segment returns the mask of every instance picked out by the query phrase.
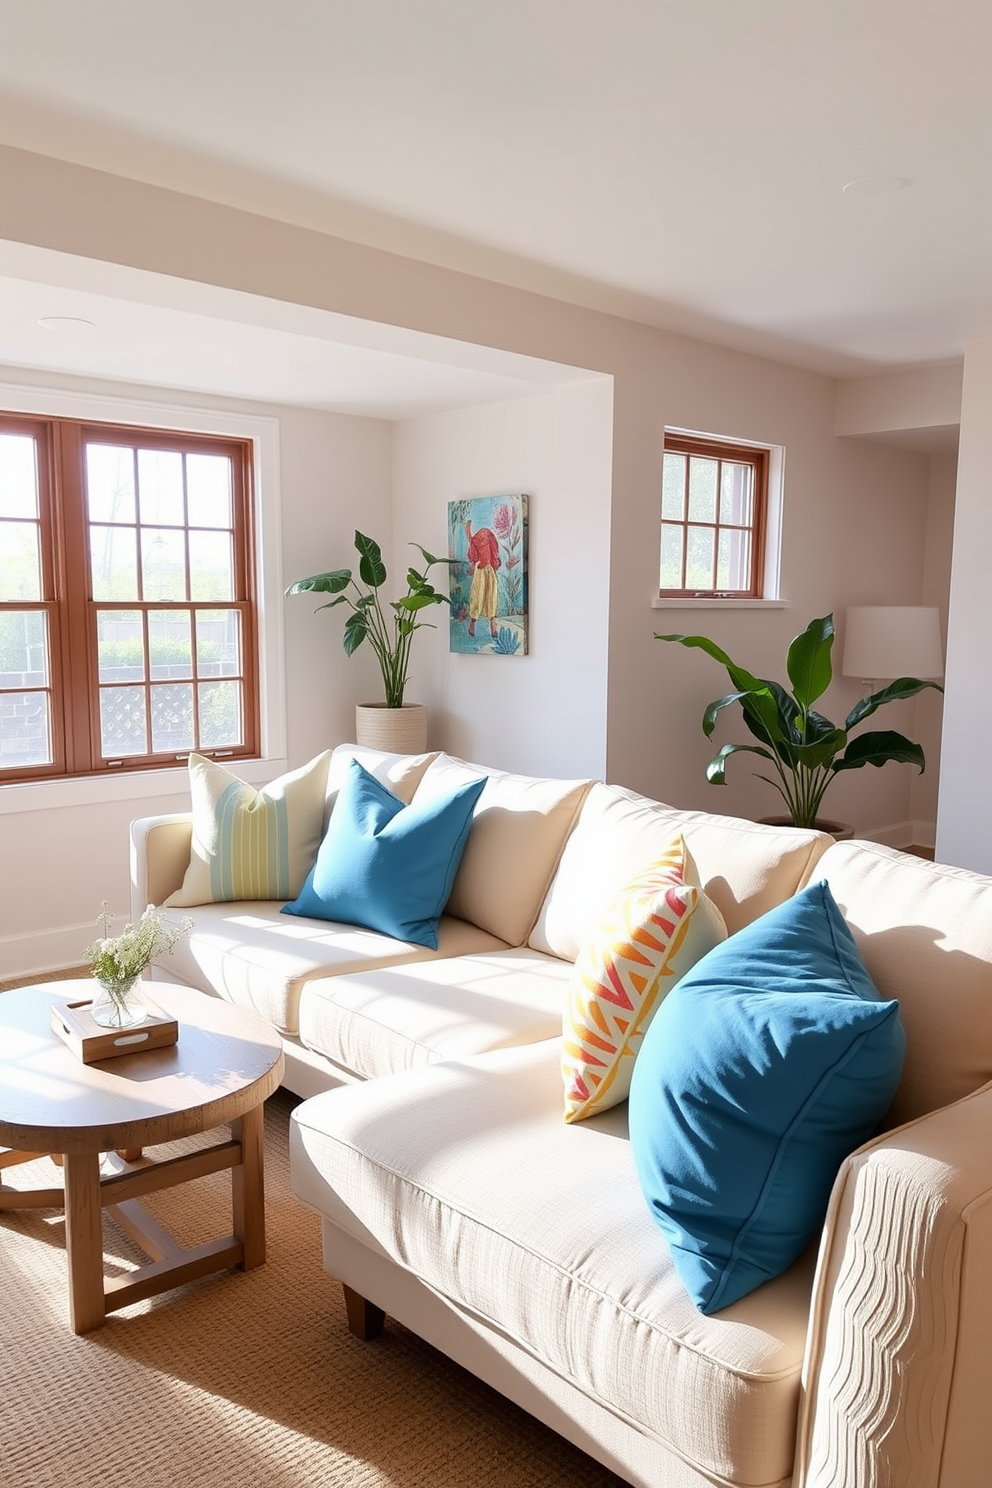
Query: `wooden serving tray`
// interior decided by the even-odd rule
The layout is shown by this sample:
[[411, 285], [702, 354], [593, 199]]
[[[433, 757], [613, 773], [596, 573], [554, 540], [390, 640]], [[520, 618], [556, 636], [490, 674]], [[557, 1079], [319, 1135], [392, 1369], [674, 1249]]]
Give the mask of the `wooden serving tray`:
[[136, 994], [148, 1014], [143, 1022], [130, 1028], [115, 1029], [99, 1026], [91, 1016], [92, 999], [52, 1002], [50, 1011], [51, 1027], [85, 1065], [118, 1056], [166, 1046], [178, 1042], [179, 1028], [177, 1020], [164, 1013], [142, 991]]

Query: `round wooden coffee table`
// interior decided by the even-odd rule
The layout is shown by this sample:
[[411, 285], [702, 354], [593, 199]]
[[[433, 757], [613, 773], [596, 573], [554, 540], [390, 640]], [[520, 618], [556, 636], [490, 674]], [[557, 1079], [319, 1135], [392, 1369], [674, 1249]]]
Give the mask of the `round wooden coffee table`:
[[[194, 990], [165, 983], [147, 983], [148, 996], [180, 1025], [178, 1043], [87, 1064], [52, 1030], [50, 1004], [90, 997], [93, 981], [80, 979], [0, 993], [0, 1170], [42, 1154], [62, 1154], [65, 1188], [19, 1190], [0, 1184], [0, 1208], [65, 1207], [70, 1323], [76, 1334], [101, 1326], [107, 1313], [225, 1267], [255, 1267], [265, 1260], [262, 1103], [279, 1086], [285, 1061], [279, 1036], [256, 1015]], [[183, 1249], [141, 1209], [139, 1197], [229, 1168], [232, 1176], [233, 1234], [191, 1249]], [[149, 1263], [118, 1278], [104, 1278], [101, 1210], [106, 1208], [149, 1257]], [[142, 1150], [230, 1124], [230, 1139], [185, 1155], [155, 1161]], [[101, 1153], [119, 1154], [108, 1163], [101, 1175]]]

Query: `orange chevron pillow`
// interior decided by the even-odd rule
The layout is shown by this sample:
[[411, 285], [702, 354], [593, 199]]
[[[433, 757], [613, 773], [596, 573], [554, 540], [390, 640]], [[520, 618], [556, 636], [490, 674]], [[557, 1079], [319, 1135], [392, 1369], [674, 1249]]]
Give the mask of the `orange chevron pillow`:
[[685, 883], [686, 850], [680, 834], [661, 857], [645, 869], [616, 900], [575, 961], [563, 1021], [562, 1065], [566, 1122], [576, 1122], [620, 1103], [628, 1097], [634, 1060], [649, 1022], [671, 988], [704, 954], [728, 937], [722, 914], [700, 888]]

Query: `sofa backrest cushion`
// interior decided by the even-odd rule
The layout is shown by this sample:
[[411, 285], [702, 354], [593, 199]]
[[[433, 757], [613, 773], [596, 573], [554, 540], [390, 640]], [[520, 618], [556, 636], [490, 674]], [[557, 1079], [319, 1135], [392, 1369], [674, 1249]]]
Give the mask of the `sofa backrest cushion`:
[[437, 751], [411, 755], [387, 752], [352, 743], [342, 743], [332, 750], [326, 785], [325, 816], [325, 828], [338, 793], [345, 779], [350, 762], [354, 759], [404, 803], [409, 804], [425, 771], [437, 756]]
[[485, 768], [442, 753], [429, 765], [416, 791], [417, 802], [439, 793], [449, 793], [484, 775], [486, 784], [475, 808], [471, 830], [446, 911], [470, 922], [516, 947], [525, 943], [536, 918], [563, 847], [591, 783], [587, 781], [529, 777]]
[[531, 947], [572, 961], [627, 882], [664, 852], [674, 835], [682, 832], [691, 863], [686, 879], [701, 886], [723, 915], [730, 934], [792, 895], [833, 840], [821, 832], [767, 826], [732, 817], [678, 810], [619, 787], [595, 784], [585, 798], [529, 940]]
[[853, 841], [833, 844], [813, 869], [813, 877], [826, 879], [852, 932], [867, 968], [883, 997], [898, 998], [908, 1040], [902, 1080], [886, 1122], [891, 1127], [965, 1096], [992, 1078], [992, 877], [926, 861], [871, 842]]

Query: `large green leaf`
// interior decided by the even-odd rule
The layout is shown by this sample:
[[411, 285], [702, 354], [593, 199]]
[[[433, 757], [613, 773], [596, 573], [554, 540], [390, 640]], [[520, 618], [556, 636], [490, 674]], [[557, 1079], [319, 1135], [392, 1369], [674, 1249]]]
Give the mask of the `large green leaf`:
[[448, 602], [446, 597], [433, 592], [427, 593], [421, 593], [405, 596], [393, 604], [394, 609], [413, 612], [434, 604]]
[[368, 633], [368, 624], [364, 613], [357, 611], [351, 614], [345, 624], [343, 636], [343, 646], [347, 655], [351, 656], [365, 639]]
[[834, 729], [815, 741], [796, 747], [794, 751], [796, 762], [811, 770], [818, 769], [830, 763], [839, 752], [843, 749], [848, 737], [846, 731], [841, 729]]
[[415, 543], [409, 545], [416, 547], [422, 555], [428, 567], [437, 565], [452, 566], [458, 561], [454, 559], [437, 557], [433, 555], [419, 544]]
[[356, 530], [355, 535], [355, 546], [360, 555], [360, 577], [365, 584], [377, 589], [386, 581], [387, 571], [383, 562], [379, 545], [373, 540]]
[[849, 730], [870, 716], [880, 707], [889, 702], [911, 698], [926, 689], [931, 688], [943, 693], [943, 688], [939, 683], [906, 677], [897, 679], [883, 688], [860, 700], [851, 711], [845, 724]]
[[890, 731], [877, 731], [861, 735], [850, 742], [842, 757], [833, 766], [835, 771], [857, 768], [869, 764], [878, 767], [890, 761], [918, 764], [921, 774], [926, 766], [923, 748], [899, 733]]
[[726, 762], [732, 754], [739, 752], [746, 752], [756, 754], [770, 760], [775, 757], [766, 749], [758, 746], [728, 744], [723, 746], [709, 763], [706, 770], [706, 777], [710, 784], [726, 784], [725, 772]]
[[286, 596], [310, 592], [330, 593], [335, 594], [341, 592], [351, 582], [352, 574], [348, 568], [323, 573], [297, 581], [288, 587], [285, 592]]
[[733, 692], [708, 704], [704, 712], [702, 723], [702, 728], [706, 737], [712, 737], [719, 713], [725, 708], [741, 701], [750, 695], [746, 692]]
[[655, 633], [655, 639], [678, 643], [690, 648], [698, 647], [729, 669], [734, 665], [729, 656], [715, 643], [705, 637], [697, 635], [669, 634], [662, 635]]
[[804, 711], [827, 690], [832, 678], [831, 650], [834, 638], [833, 616], [829, 615], [810, 622], [807, 627], [790, 645], [787, 657], [787, 669], [797, 702]]

